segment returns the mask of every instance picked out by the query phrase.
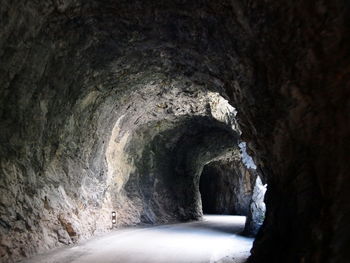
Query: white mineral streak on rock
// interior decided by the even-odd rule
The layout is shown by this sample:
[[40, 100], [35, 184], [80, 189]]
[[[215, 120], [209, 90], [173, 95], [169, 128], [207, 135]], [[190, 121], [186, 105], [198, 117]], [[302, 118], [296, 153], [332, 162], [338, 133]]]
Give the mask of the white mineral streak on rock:
[[241, 151], [241, 155], [242, 161], [245, 165], [248, 168], [255, 169], [257, 168], [251, 156], [247, 153], [246, 148], [246, 142], [242, 142], [238, 144], [240, 145], [239, 146]]

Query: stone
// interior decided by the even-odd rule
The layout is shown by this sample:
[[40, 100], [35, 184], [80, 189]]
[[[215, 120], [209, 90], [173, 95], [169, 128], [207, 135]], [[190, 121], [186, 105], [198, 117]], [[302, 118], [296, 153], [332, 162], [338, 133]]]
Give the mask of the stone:
[[67, 245], [72, 243], [70, 236], [70, 234], [66, 231], [62, 229], [60, 229], [57, 231], [58, 241], [60, 242]]
[[249, 211], [244, 231], [244, 234], [250, 236], [256, 236], [265, 219], [266, 207], [264, 200], [265, 193], [267, 189], [266, 190], [266, 185], [263, 185], [259, 176], [257, 176], [255, 180], [255, 183], [252, 196], [251, 197], [251, 201], [249, 207]]

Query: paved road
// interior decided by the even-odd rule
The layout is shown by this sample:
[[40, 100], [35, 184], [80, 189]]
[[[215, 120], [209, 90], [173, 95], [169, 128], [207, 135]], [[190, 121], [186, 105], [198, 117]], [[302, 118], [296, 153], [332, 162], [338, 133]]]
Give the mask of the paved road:
[[59, 249], [53, 251], [33, 258], [23, 262], [27, 263], [133, 263], [179, 263], [230, 262], [239, 263], [244, 262], [249, 255], [249, 251], [252, 245], [253, 239], [240, 236], [239, 233], [243, 230], [245, 217], [239, 216], [215, 216], [212, 215], [204, 217], [203, 221], [187, 223], [158, 226], [154, 227], [132, 228], [117, 230], [102, 236], [94, 238], [88, 241], [71, 247]]

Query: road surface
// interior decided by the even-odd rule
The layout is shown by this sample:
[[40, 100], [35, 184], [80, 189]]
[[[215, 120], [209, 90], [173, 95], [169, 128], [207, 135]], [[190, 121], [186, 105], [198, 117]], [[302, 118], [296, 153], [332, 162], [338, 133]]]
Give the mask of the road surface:
[[230, 262], [241, 263], [245, 261], [249, 255], [249, 251], [252, 246], [253, 239], [244, 237], [238, 234], [244, 229], [245, 217], [239, 216], [219, 216], [210, 215], [204, 216], [203, 221], [148, 227], [129, 228], [116, 230], [102, 236], [96, 237], [89, 240], [70, 247], [61, 248], [26, 260], [21, 262], [28, 263], [137, 263], [187, 263], [191, 262], [195, 263], [214, 262], [226, 263]]

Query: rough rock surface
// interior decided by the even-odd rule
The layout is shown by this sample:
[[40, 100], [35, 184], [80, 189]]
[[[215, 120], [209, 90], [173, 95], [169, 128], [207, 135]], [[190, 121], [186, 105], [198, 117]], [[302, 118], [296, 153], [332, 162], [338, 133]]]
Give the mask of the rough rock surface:
[[[199, 176], [204, 165], [235, 147], [239, 133], [233, 131], [229, 110], [222, 111], [221, 98], [229, 99], [238, 112], [237, 118], [242, 134], [269, 189], [266, 195], [267, 215], [253, 247], [251, 262], [321, 262], [344, 263], [350, 258], [349, 167], [349, 106], [350, 6], [346, 0], [281, 1], [273, 0], [240, 0], [106, 1], [84, 0], [38, 1], [2, 0], [0, 12], [0, 220], [0, 256], [2, 261], [11, 261], [64, 244], [85, 238], [111, 227], [110, 212], [117, 209], [119, 225], [143, 222], [159, 222], [200, 217]], [[171, 171], [168, 179], [159, 175]]]
[[266, 190], [266, 185], [263, 185], [259, 176], [255, 177], [255, 182], [252, 195], [251, 196], [251, 200], [249, 206], [249, 210], [244, 231], [244, 234], [251, 236], [255, 236], [258, 232], [264, 222], [266, 210], [266, 206], [264, 202], [264, 198]]

